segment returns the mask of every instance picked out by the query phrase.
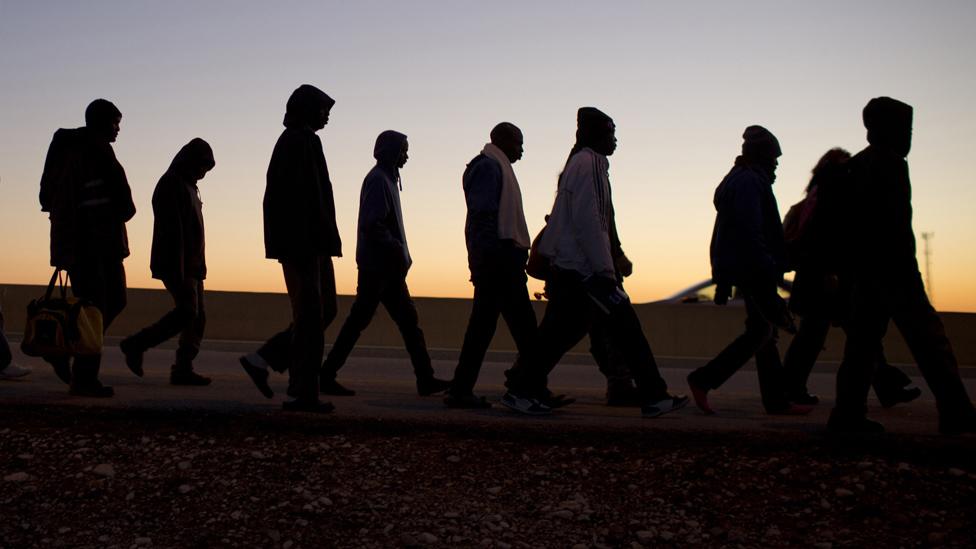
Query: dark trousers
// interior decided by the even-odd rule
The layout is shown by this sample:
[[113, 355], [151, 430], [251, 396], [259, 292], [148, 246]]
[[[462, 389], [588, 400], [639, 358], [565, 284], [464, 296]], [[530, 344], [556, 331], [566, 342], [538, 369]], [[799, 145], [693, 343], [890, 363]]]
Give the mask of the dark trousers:
[[[797, 332], [784, 356], [783, 362], [787, 393], [788, 395], [808, 393], [807, 381], [826, 340], [832, 322], [826, 315], [811, 313], [802, 318]], [[912, 382], [905, 373], [888, 363], [882, 350], [876, 358], [871, 384], [876, 394], [880, 398], [901, 390]]]
[[757, 296], [740, 288], [740, 293], [744, 298], [746, 311], [745, 332], [737, 338], [708, 363], [689, 374], [689, 380], [700, 387], [710, 390], [717, 389], [742, 367], [750, 358], [755, 357], [762, 402], [766, 410], [770, 412], [782, 410], [789, 406], [785, 393], [783, 370], [777, 347], [778, 331], [762, 314]]
[[345, 321], [322, 369], [322, 375], [326, 377], [330, 375], [334, 378], [339, 369], [343, 366], [361, 334], [371, 321], [380, 303], [384, 306], [399, 329], [412, 363], [416, 379], [431, 379], [434, 375], [423, 332], [419, 326], [419, 318], [405, 281], [405, 275], [359, 269], [356, 297], [348, 317]]
[[203, 281], [191, 277], [176, 281], [163, 281], [174, 302], [174, 308], [163, 316], [160, 320], [127, 338], [136, 349], [143, 350], [154, 347], [179, 334], [180, 338], [173, 370], [192, 370], [192, 363], [199, 352], [206, 324]]
[[10, 347], [3, 328], [3, 320], [2, 313], [0, 313], [0, 370], [4, 369], [12, 363], [12, 355]]
[[590, 353], [597, 365], [599, 370], [607, 380], [608, 391], [614, 390], [614, 388], [629, 389], [633, 387], [633, 382], [630, 369], [626, 362], [625, 358], [612, 343], [612, 339], [605, 323], [594, 323], [591, 327], [589, 334], [590, 342]]
[[531, 304], [525, 281], [514, 277], [474, 282], [474, 297], [472, 309], [452, 383], [451, 392], [455, 396], [471, 395], [478, 376], [487, 350], [495, 333], [499, 314], [504, 319], [514, 340], [520, 356], [530, 356], [536, 339], [537, 329], [537, 320]]
[[318, 374], [324, 350], [324, 331], [334, 319], [337, 312], [335, 278], [331, 257], [313, 257], [307, 259], [281, 262], [292, 311], [292, 321], [288, 328], [271, 337], [257, 352], [277, 372], [289, 371], [288, 395], [300, 399], [318, 400]]
[[[125, 307], [127, 302], [126, 289], [126, 277], [122, 260], [91, 259], [77, 262], [67, 269], [73, 294], [78, 298], [88, 300], [101, 311], [103, 322], [103, 333], [108, 329], [112, 322]], [[98, 383], [98, 373], [100, 368], [101, 354], [88, 356], [79, 356], [74, 359], [72, 369], [72, 385], [81, 386]]]
[[596, 325], [609, 336], [609, 345], [620, 354], [622, 362], [627, 365], [641, 395], [645, 400], [659, 400], [667, 397], [667, 386], [661, 375], [635, 311], [629, 301], [618, 305], [607, 313], [597, 307], [577, 274], [566, 271], [560, 271], [551, 275], [546, 285], [548, 301], [545, 313], [539, 328], [535, 350], [529, 359], [521, 360], [509, 374], [509, 388], [518, 395], [541, 397], [547, 393], [548, 376], [565, 353], [578, 343]]
[[881, 349], [882, 341], [890, 320], [898, 328], [936, 400], [940, 415], [944, 417], [971, 414], [973, 407], [960, 376], [956, 359], [942, 322], [927, 298], [920, 274], [914, 273], [901, 279], [900, 283], [889, 283], [882, 289], [873, 280], [871, 284], [856, 284], [854, 306], [842, 363], [838, 371], [836, 413], [853, 417], [863, 417], [866, 413], [866, 398], [871, 383], [874, 361]]

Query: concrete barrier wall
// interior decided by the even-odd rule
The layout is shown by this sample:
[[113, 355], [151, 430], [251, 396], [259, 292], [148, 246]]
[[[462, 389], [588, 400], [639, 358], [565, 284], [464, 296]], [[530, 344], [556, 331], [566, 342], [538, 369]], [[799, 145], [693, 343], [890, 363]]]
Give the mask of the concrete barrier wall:
[[[659, 356], [690, 357], [712, 357], [743, 330], [744, 310], [739, 306], [720, 307], [704, 304], [643, 304], [636, 307], [653, 350]], [[207, 291], [206, 298], [208, 324], [206, 338], [216, 340], [261, 341], [288, 325], [291, 313], [287, 296], [283, 294]], [[446, 298], [417, 298], [416, 303], [429, 348], [455, 350], [460, 348], [471, 307], [471, 300]], [[127, 335], [155, 321], [173, 305], [170, 296], [163, 290], [129, 289], [128, 306], [110, 328], [109, 335]], [[960, 365], [976, 366], [976, 313], [941, 313]], [[22, 332], [27, 303], [43, 294], [44, 287], [24, 285], [2, 285], [3, 305], [8, 332]], [[382, 307], [360, 341], [363, 346], [402, 347], [399, 331]], [[912, 359], [900, 335], [892, 327], [884, 344], [889, 361], [897, 363], [913, 363]], [[836, 361], [841, 358], [844, 340], [842, 331], [836, 329], [831, 332], [820, 360]], [[352, 303], [352, 296], [339, 296], [339, 314], [327, 331], [327, 342], [333, 341]], [[514, 342], [501, 322], [491, 348], [498, 351], [515, 351]], [[535, 302], [537, 316], [541, 321], [545, 302]], [[588, 343], [585, 339], [574, 351], [586, 353]], [[790, 338], [784, 334], [779, 348], [784, 351]]]

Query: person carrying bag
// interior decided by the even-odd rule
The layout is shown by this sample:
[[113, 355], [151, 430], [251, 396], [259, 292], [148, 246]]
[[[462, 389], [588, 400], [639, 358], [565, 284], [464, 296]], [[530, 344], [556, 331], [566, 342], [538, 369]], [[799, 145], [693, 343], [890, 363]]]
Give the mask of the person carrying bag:
[[[70, 296], [67, 288], [68, 274], [58, 267], [52, 276], [45, 293], [40, 299], [32, 300], [27, 309], [27, 317], [21, 349], [27, 356], [57, 358], [100, 355], [103, 343], [103, 324], [101, 311], [89, 301]], [[58, 293], [54, 294], [57, 283]]]

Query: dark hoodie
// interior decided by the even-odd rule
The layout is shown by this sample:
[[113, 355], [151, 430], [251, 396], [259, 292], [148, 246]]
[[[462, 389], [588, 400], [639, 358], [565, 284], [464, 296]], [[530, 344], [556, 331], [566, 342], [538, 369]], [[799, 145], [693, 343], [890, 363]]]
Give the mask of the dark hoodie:
[[263, 202], [266, 257], [285, 261], [316, 257], [341, 256], [341, 241], [336, 222], [333, 190], [320, 139], [316, 134], [320, 109], [331, 109], [335, 102], [322, 91], [310, 85], [301, 85], [289, 98], [284, 119], [285, 129], [276, 143], [268, 169], [266, 189]]
[[374, 271], [394, 271], [406, 273], [412, 262], [406, 241], [399, 196], [399, 172], [396, 165], [407, 137], [399, 132], [388, 130], [378, 135], [374, 149], [374, 157], [377, 162], [365, 178], [361, 190], [356, 253], [357, 264], [360, 269]]
[[195, 138], [181, 148], [168, 169], [157, 183], [152, 200], [154, 216], [154, 225], [150, 266], [153, 278], [168, 281], [176, 281], [188, 278], [204, 280], [206, 276], [204, 225], [202, 213], [202, 204], [197, 186], [198, 181], [206, 171], [213, 168], [215, 164], [212, 150], [207, 142], [199, 138]]
[[69, 267], [78, 263], [96, 260], [121, 260], [129, 255], [127, 235], [125, 224], [136, 212], [124, 169], [117, 160], [111, 144], [95, 129], [88, 127], [74, 129], [60, 129], [55, 132], [48, 152], [40, 185], [39, 197], [42, 211], [49, 213], [51, 224], [51, 262], [52, 266]]

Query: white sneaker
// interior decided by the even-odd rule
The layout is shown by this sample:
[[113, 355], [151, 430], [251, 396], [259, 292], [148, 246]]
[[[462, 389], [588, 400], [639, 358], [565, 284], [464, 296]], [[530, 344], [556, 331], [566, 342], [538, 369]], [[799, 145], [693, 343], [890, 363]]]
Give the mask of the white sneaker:
[[0, 379], [14, 379], [23, 377], [31, 373], [32, 369], [28, 367], [24, 367], [14, 363], [10, 363], [6, 368], [0, 370]]
[[532, 398], [521, 397], [510, 392], [506, 392], [501, 399], [500, 403], [514, 411], [527, 415], [533, 415], [537, 416], [544, 415], [549, 415], [552, 409], [539, 401], [539, 400]]
[[684, 395], [673, 395], [659, 401], [645, 403], [642, 407], [642, 416], [646, 418], [654, 418], [674, 411], [684, 407], [689, 403], [689, 398]]

